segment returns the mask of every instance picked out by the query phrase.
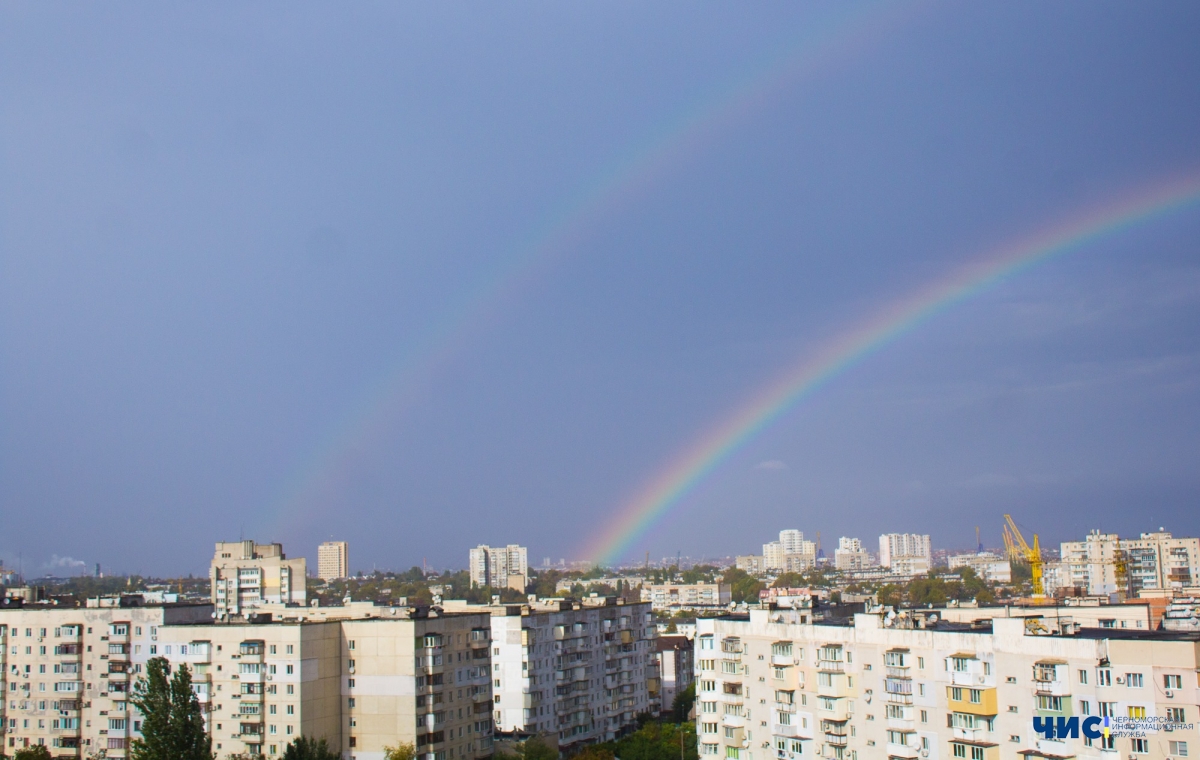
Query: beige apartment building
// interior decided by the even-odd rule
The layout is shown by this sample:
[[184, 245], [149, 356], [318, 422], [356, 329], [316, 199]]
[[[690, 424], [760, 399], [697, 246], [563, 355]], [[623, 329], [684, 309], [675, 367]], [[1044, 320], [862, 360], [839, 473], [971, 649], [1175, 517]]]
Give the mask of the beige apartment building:
[[261, 545], [249, 540], [236, 542], [217, 542], [210, 568], [211, 596], [218, 619], [246, 614], [265, 604], [306, 604], [306, 560], [302, 558], [287, 560], [280, 543]]
[[[1076, 588], [1089, 595], [1105, 596], [1119, 592], [1136, 593], [1150, 589], [1178, 589], [1200, 584], [1200, 538], [1178, 538], [1165, 531], [1142, 533], [1137, 539], [1121, 539], [1118, 535], [1091, 531], [1083, 541], [1063, 542], [1060, 546], [1060, 555], [1063, 568], [1060, 584]], [[1122, 563], [1125, 577], [1119, 579]]]
[[348, 543], [344, 541], [328, 541], [318, 545], [318, 577], [326, 581], [343, 579], [349, 577], [348, 550]]
[[560, 747], [613, 739], [623, 730], [635, 725], [637, 714], [659, 709], [660, 688], [653, 642], [657, 634], [649, 603], [625, 603], [617, 597], [599, 597], [577, 602], [549, 598], [526, 604], [502, 605], [476, 605], [450, 600], [443, 603], [447, 611], [485, 611], [490, 615], [493, 706], [496, 731], [508, 733], [542, 733], [556, 736]]
[[693, 584], [651, 584], [641, 587], [641, 601], [650, 603], [655, 611], [672, 611], [720, 608], [728, 605], [731, 600], [731, 585], [716, 583], [695, 583]]
[[[1154, 631], [1053, 628], [1053, 619], [996, 618], [978, 623], [914, 623], [914, 618], [857, 614], [852, 625], [798, 624], [794, 611], [760, 608], [746, 616], [697, 620], [697, 728], [701, 756], [740, 760], [801, 760], [808, 757], [851, 759], [996, 760], [1044, 758], [1110, 760], [1193, 757], [1200, 749], [1197, 669], [1200, 664], [1200, 635]], [[1156, 729], [1138, 737], [1048, 738], [1034, 732], [1033, 720], [1086, 716], [1153, 719], [1171, 722], [1175, 730]]]
[[338, 608], [323, 608], [310, 620], [305, 608], [289, 608], [294, 617], [213, 623], [210, 605], [58, 609], [46, 606], [0, 609], [0, 639], [3, 643], [5, 751], [32, 744], [45, 744], [55, 757], [80, 758], [104, 749], [108, 758], [125, 758], [130, 741], [138, 735], [142, 718], [127, 700], [131, 687], [151, 657], [164, 657], [174, 665], [187, 664], [193, 671], [197, 696], [204, 708], [216, 755], [278, 756], [299, 735], [325, 738], [348, 759], [382, 760], [385, 746], [413, 742], [421, 760], [454, 760], [492, 756], [489, 630], [487, 614], [441, 614], [433, 610], [353, 605], [339, 619]]

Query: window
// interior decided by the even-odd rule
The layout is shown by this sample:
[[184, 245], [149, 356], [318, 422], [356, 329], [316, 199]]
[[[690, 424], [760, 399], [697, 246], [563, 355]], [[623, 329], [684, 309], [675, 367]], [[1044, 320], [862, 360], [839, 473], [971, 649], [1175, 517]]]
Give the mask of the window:
[[920, 712], [920, 721], [923, 723], [928, 723], [928, 714], [927, 710], [922, 709]]
[[726, 748], [726, 757], [730, 760], [740, 760], [740, 748], [736, 747], [728, 746]]
[[356, 646], [356, 644], [355, 640], [349, 640], [348, 643], [348, 649], [351, 650], [355, 650]]
[[1165, 716], [1167, 721], [1173, 723], [1181, 723], [1185, 722], [1185, 709], [1178, 707], [1168, 707]]
[[1186, 741], [1169, 741], [1169, 754], [1182, 758], [1184, 757], [1188, 757], [1188, 746]]
[[349, 699], [348, 697], [348, 707], [353, 708], [356, 706], [356, 700], [354, 697], [350, 697]]
[[1081, 668], [1078, 672], [1078, 679], [1079, 683], [1083, 685], [1087, 685], [1088, 681], [1088, 671]]
[[918, 657], [918, 668], [920, 669], [924, 669], [925, 667], [925, 661], [924, 657]]
[[725, 738], [730, 739], [735, 739], [736, 729], [732, 727], [726, 726], [724, 729], [724, 734]]
[[1116, 717], [1116, 702], [1098, 702], [1100, 717]]
[[1109, 668], [1097, 669], [1097, 686], [1112, 686], [1112, 672]]
[[716, 691], [716, 682], [713, 680], [700, 680], [700, 691]]
[[702, 729], [702, 733], [706, 733], [713, 734], [717, 733], [718, 724], [714, 722], [706, 722], [701, 724]]
[[294, 645], [290, 644], [286, 646], [286, 653], [289, 654], [294, 654]]
[[1182, 676], [1180, 675], [1167, 674], [1163, 676], [1164, 686], [1165, 689], [1182, 689]]
[[1145, 706], [1128, 706], [1128, 717], [1132, 718], [1145, 719], [1147, 711]]
[[1144, 684], [1143, 679], [1143, 674], [1139, 673], [1127, 673], [1125, 677], [1126, 686], [1132, 688], [1142, 688]]
[[969, 689], [969, 699], [970, 703], [975, 704], [982, 704], [982, 690], [978, 689]]
[[1133, 738], [1131, 741], [1131, 749], [1136, 754], [1149, 754], [1149, 740], [1144, 738]]
[[784, 680], [786, 676], [786, 668], [782, 667], [773, 667], [773, 678], [777, 680]]
[[1091, 715], [1090, 708], [1090, 702], [1086, 700], [1080, 700], [1080, 713], [1085, 716]]
[[1037, 706], [1039, 710], [1055, 712], [1062, 712], [1063, 708], [1061, 696], [1037, 695]]

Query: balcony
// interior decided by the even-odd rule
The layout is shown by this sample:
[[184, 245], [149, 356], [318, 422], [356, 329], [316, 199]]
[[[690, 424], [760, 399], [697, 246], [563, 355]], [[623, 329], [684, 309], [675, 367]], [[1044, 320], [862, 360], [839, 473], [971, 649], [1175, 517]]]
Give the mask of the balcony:
[[886, 752], [889, 757], [904, 758], [910, 758], [914, 759], [920, 757], [920, 751], [917, 747], [906, 744], [902, 744], [886, 743]]
[[843, 673], [845, 670], [845, 662], [838, 660], [818, 660], [818, 670], [823, 672], [836, 673]]
[[799, 726], [793, 724], [791, 725], [772, 724], [771, 729], [771, 735], [792, 738], [800, 738], [799, 730]]
[[848, 737], [844, 734], [839, 735], [827, 733], [824, 736], [825, 743], [835, 747], [840, 747], [844, 748], [848, 746]]
[[915, 731], [915, 721], [910, 719], [888, 718], [886, 722], [886, 728], [890, 730], [907, 731]]
[[731, 714], [726, 714], [721, 717], [721, 723], [725, 726], [736, 728], [744, 728], [746, 725], [746, 718], [743, 716]]

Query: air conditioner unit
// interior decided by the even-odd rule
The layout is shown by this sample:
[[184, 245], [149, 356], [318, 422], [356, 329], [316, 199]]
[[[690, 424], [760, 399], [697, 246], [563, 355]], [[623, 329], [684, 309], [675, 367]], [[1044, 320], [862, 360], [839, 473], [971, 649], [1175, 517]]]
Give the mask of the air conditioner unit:
[[1166, 690], [1165, 693], [1166, 698], [1173, 698], [1174, 694], [1172, 690]]
[[1118, 684], [1124, 684], [1124, 678], [1119, 676], [1115, 678], [1115, 682]]

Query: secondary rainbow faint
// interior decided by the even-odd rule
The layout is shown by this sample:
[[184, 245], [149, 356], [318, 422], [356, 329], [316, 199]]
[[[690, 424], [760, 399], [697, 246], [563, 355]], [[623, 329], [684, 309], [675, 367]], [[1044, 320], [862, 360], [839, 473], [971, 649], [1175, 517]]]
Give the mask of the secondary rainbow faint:
[[1119, 201], [1084, 211], [982, 256], [922, 290], [890, 305], [785, 371], [675, 457], [616, 512], [616, 516], [585, 549], [584, 556], [599, 564], [613, 563], [626, 556], [635, 544], [720, 464], [828, 382], [934, 316], [1016, 274], [1045, 261], [1078, 250], [1098, 240], [1180, 210], [1200, 202], [1200, 175], [1191, 175], [1183, 179], [1156, 184], [1152, 188], [1128, 195]]
[[798, 81], [867, 45], [922, 8], [918, 3], [878, 2], [836, 6], [839, 15], [814, 24], [789, 48], [766, 59], [702, 97], [672, 119], [664, 120], [604, 172], [567, 196], [526, 239], [518, 242], [491, 270], [479, 273], [448, 310], [390, 364], [323, 436], [291, 478], [284, 483], [267, 511], [268, 529], [278, 535], [303, 528], [305, 511], [329, 508], [328, 496], [392, 429], [399, 414], [427, 392], [433, 378], [481, 332], [500, 318], [508, 305], [580, 239], [681, 160], [711, 142], [729, 126]]

